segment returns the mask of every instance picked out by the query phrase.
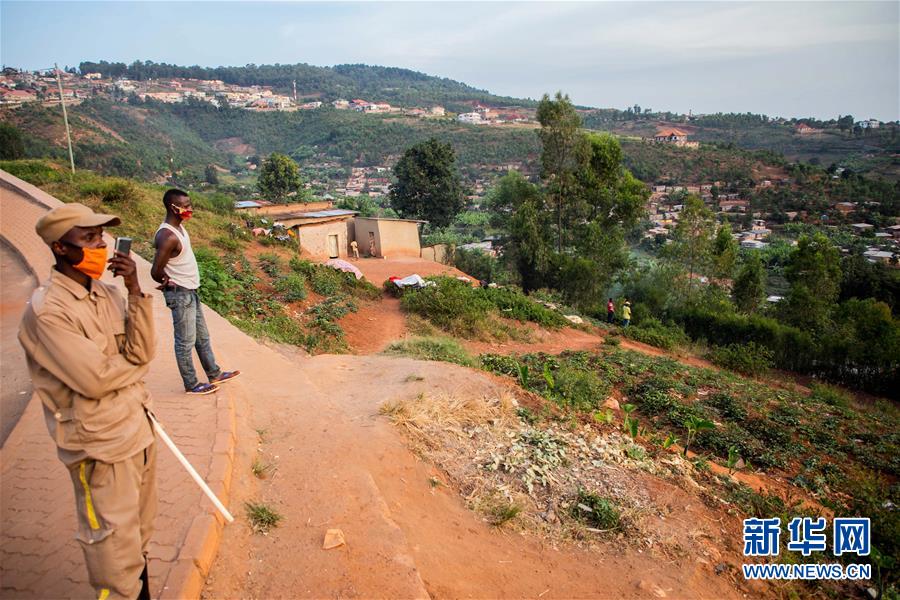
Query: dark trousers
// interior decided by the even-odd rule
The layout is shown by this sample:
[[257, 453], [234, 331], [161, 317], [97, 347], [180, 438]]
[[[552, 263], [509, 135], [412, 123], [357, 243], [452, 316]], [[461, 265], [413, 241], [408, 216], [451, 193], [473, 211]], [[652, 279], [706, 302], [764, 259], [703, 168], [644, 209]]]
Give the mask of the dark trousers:
[[614, 311], [608, 311], [607, 316], [607, 323], [613, 324], [615, 315]]

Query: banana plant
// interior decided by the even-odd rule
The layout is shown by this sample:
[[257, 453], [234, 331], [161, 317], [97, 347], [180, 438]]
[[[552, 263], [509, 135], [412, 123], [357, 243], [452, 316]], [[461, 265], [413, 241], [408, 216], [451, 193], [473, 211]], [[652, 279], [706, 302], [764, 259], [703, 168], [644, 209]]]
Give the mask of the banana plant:
[[729, 447], [728, 452], [727, 466], [729, 470], [729, 474], [731, 474], [735, 471], [737, 463], [741, 458], [739, 454], [736, 446], [733, 445]]
[[687, 430], [687, 436], [685, 446], [682, 454], [686, 457], [691, 444], [694, 440], [697, 433], [703, 430], [710, 430], [715, 428], [714, 423], [706, 419], [692, 415], [687, 420], [685, 423]]
[[520, 385], [523, 389], [528, 390], [530, 389], [529, 378], [529, 369], [527, 365], [519, 363], [517, 364], [519, 380]]
[[680, 440], [670, 432], [662, 443], [662, 448], [667, 449], [678, 442]]
[[631, 437], [636, 437], [637, 433], [637, 420], [632, 418], [630, 415], [636, 409], [636, 405], [632, 404], [625, 404], [621, 407], [624, 414], [623, 421], [623, 430], [633, 436]]
[[550, 369], [549, 365], [545, 363], [543, 367], [543, 376], [546, 383], [551, 394], [555, 392], [555, 379]]

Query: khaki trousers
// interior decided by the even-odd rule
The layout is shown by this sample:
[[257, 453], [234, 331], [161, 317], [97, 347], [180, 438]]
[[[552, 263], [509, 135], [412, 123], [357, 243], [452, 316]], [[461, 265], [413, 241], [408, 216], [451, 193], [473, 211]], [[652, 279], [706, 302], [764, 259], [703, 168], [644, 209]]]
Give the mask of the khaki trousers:
[[77, 538], [82, 548], [91, 584], [95, 589], [99, 600], [125, 599], [134, 600], [141, 590], [141, 574], [145, 566], [157, 505], [156, 474], [156, 442], [126, 460], [110, 464], [89, 459], [71, 466], [70, 471], [74, 487], [78, 525]]

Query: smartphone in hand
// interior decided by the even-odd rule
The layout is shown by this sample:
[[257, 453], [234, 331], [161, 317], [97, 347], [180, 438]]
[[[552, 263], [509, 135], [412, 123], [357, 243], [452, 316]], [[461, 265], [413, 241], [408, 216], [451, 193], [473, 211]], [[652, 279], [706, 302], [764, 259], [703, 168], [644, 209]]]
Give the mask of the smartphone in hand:
[[115, 243], [115, 252], [119, 252], [127, 256], [131, 253], [130, 252], [132, 242], [132, 238], [126, 237], [117, 237]]

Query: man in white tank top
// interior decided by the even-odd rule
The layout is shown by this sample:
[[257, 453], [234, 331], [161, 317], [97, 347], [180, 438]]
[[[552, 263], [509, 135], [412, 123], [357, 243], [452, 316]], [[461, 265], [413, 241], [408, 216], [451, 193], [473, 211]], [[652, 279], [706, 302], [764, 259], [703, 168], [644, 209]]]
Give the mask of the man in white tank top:
[[[218, 385], [231, 380], [239, 375], [241, 371], [224, 371], [217, 365], [212, 348], [208, 329], [205, 322], [198, 293], [200, 282], [199, 268], [191, 246], [190, 238], [182, 223], [194, 214], [188, 193], [177, 189], [170, 189], [164, 194], [163, 203], [166, 208], [166, 219], [157, 230], [154, 244], [156, 249], [151, 275], [161, 286], [167, 307], [171, 309], [173, 318], [175, 355], [187, 394], [208, 394], [217, 391]], [[195, 348], [210, 383], [201, 383], [198, 379], [194, 368], [192, 352]]]

